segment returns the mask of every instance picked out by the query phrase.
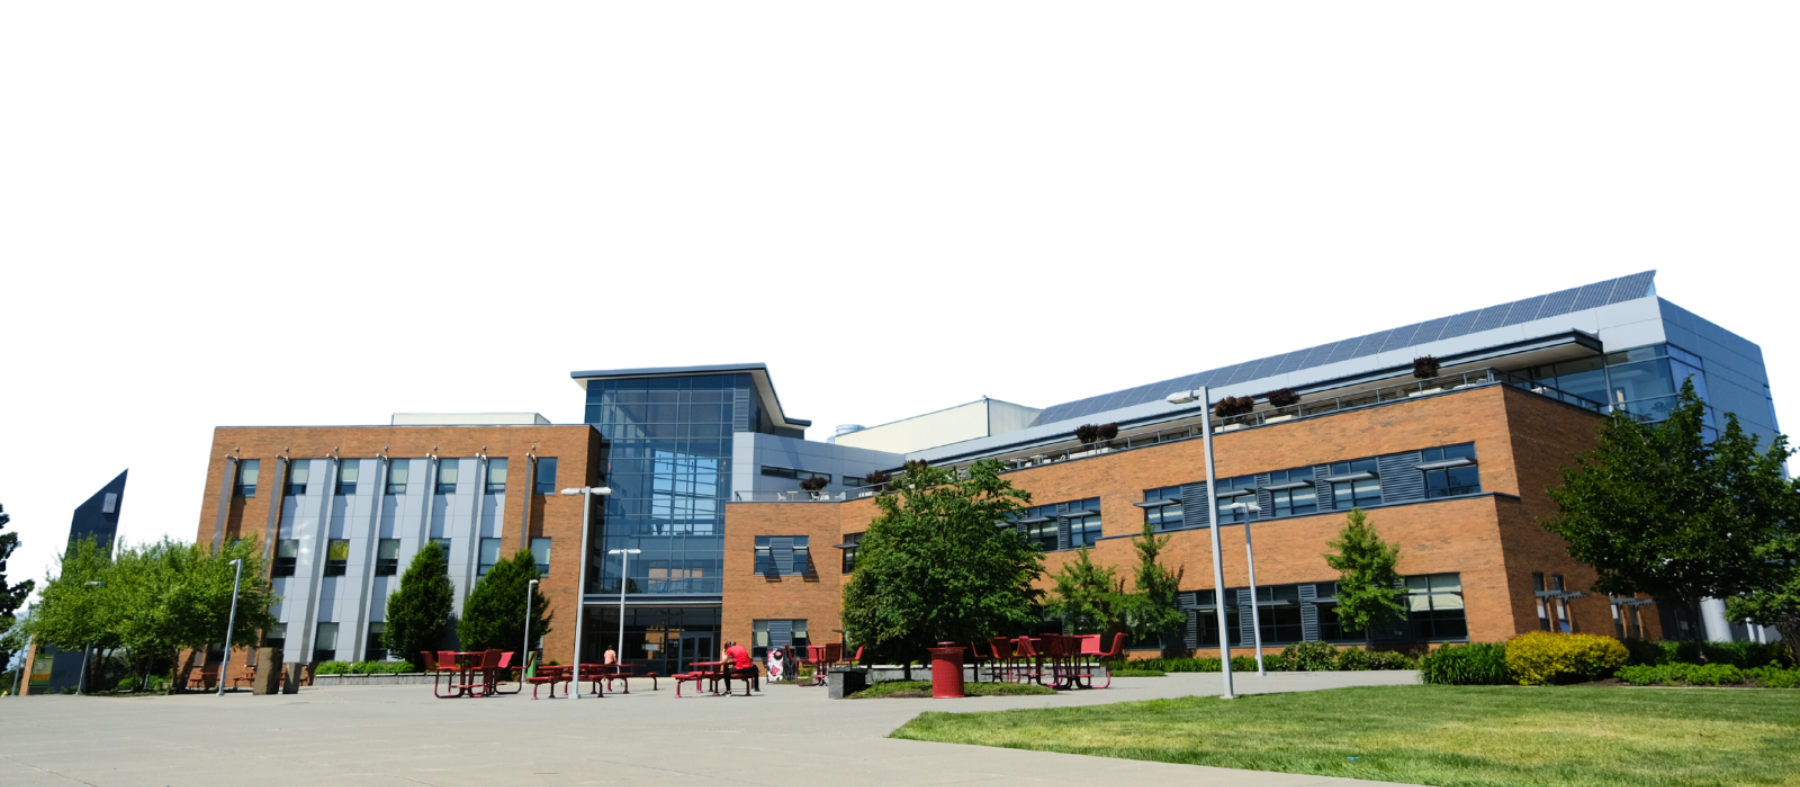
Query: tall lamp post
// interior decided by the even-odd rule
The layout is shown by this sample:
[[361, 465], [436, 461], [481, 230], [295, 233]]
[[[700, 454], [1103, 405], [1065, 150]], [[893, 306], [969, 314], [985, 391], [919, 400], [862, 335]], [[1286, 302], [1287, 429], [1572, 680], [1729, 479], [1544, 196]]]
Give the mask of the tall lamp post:
[[1167, 401], [1172, 404], [1181, 404], [1198, 401], [1202, 406], [1202, 431], [1205, 475], [1208, 505], [1212, 510], [1208, 513], [1215, 594], [1215, 604], [1222, 665], [1223, 699], [1234, 699], [1229, 633], [1226, 615], [1225, 589], [1222, 568], [1222, 552], [1218, 524], [1212, 439], [1210, 401], [1207, 387], [1202, 387], [1191, 391], [1177, 392], [1168, 396]]
[[620, 595], [618, 642], [616, 651], [616, 655], [621, 665], [624, 656], [623, 639], [625, 624], [627, 583], [628, 579], [628, 563], [630, 555], [642, 553], [640, 549], [632, 548], [628, 549], [614, 549], [608, 550], [608, 555], [620, 555], [622, 562], [620, 576], [621, 580]]
[[581, 630], [584, 614], [583, 603], [585, 595], [589, 546], [589, 524], [593, 506], [593, 497], [610, 495], [611, 490], [606, 487], [580, 487], [560, 490], [563, 496], [583, 496], [582, 535], [580, 553], [578, 560], [578, 579], [576, 585], [576, 603], [572, 671], [573, 676], [572, 684], [578, 688], [567, 695], [572, 701], [579, 698]]
[[1252, 624], [1255, 654], [1259, 676], [1266, 676], [1263, 658], [1263, 652], [1260, 629], [1259, 601], [1257, 597], [1257, 587], [1254, 564], [1254, 556], [1251, 538], [1250, 516], [1260, 513], [1261, 509], [1257, 503], [1237, 503], [1227, 508], [1244, 511], [1247, 516], [1244, 526], [1248, 570], [1249, 590], [1251, 601]]
[[523, 671], [530, 666], [531, 650], [530, 646], [531, 640], [532, 604], [535, 588], [539, 583], [540, 579], [532, 579], [528, 583], [526, 598], [524, 627], [525, 635], [521, 652], [523, 659], [520, 668], [523, 677]]
[[[78, 694], [85, 695], [85, 685], [88, 675], [88, 663], [91, 652], [93, 646], [91, 642], [84, 648], [84, 655], [82, 667], [82, 672], [78, 682]], [[83, 586], [94, 587], [104, 586], [101, 581], [86, 581]]]
[[229, 674], [229, 667], [232, 645], [232, 633], [235, 627], [235, 611], [241, 579], [243, 563], [242, 559], [237, 559], [229, 562], [235, 567], [232, 599], [224, 642], [224, 656], [219, 675], [217, 696], [224, 697]]

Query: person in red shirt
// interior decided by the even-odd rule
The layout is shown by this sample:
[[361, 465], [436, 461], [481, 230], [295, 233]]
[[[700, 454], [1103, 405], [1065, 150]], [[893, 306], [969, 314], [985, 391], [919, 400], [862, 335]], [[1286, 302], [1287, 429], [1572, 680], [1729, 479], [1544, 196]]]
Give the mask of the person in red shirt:
[[725, 691], [729, 695], [731, 691], [731, 678], [736, 677], [743, 679], [751, 690], [760, 691], [759, 672], [747, 649], [734, 641], [727, 642], [724, 654], [728, 663], [725, 675]]

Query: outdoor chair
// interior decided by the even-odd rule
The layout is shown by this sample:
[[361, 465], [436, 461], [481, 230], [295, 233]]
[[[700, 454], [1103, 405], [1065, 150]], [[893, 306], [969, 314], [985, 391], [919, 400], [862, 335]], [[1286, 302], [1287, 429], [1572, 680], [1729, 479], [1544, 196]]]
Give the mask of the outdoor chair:
[[1096, 654], [1095, 662], [1098, 667], [1106, 671], [1106, 683], [1098, 688], [1109, 688], [1112, 678], [1111, 669], [1105, 666], [1105, 662], [1121, 657], [1124, 647], [1127, 635], [1122, 632], [1115, 634], [1111, 647], [1106, 651]]
[[989, 640], [992, 657], [991, 677], [994, 682], [1008, 681], [1012, 680], [1012, 661], [1014, 657], [1013, 641], [1000, 637], [996, 637]]
[[[457, 659], [457, 654], [453, 651], [437, 651], [435, 659], [427, 660], [428, 667], [435, 663], [433, 688], [434, 696], [441, 698], [455, 698], [460, 687], [457, 682], [461, 677], [463, 670]], [[450, 689], [452, 693], [446, 694], [439, 691], [440, 678], [448, 681], [446, 687]], [[430, 657], [430, 651], [424, 654]]]
[[1042, 659], [1031, 637], [1019, 637], [1014, 644], [1013, 662], [1015, 666], [1014, 673], [1018, 682], [1027, 683], [1037, 682], [1042, 685]]
[[480, 664], [469, 672], [464, 685], [468, 688], [474, 689], [482, 696], [490, 696], [496, 683], [502, 652], [497, 649], [488, 649], [483, 654]]
[[520, 678], [515, 689], [511, 691], [502, 690], [499, 685], [499, 675], [508, 672], [511, 667], [511, 661], [516, 653], [508, 651], [501, 654], [498, 669], [494, 672], [495, 677], [490, 681], [488, 694], [509, 695], [521, 693], [525, 684], [523, 680], [524, 670], [520, 670]]

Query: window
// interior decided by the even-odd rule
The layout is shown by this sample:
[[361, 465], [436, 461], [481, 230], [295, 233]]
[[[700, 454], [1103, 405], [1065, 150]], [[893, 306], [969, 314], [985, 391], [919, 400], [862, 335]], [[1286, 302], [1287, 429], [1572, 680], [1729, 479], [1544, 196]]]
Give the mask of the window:
[[262, 638], [264, 647], [282, 648], [285, 643], [285, 636], [287, 627], [285, 623], [276, 623], [264, 629]]
[[1475, 452], [1472, 442], [1440, 448], [1428, 449], [1421, 452], [1421, 468], [1424, 472], [1427, 497], [1445, 497], [1479, 493], [1480, 489], [1478, 466], [1474, 464]]
[[[1198, 641], [1201, 647], [1219, 648], [1219, 635], [1216, 609], [1202, 609], [1197, 612]], [[1243, 640], [1238, 605], [1228, 604], [1225, 610], [1229, 644], [1235, 646], [1243, 644]], [[1201, 590], [1196, 593], [1197, 605], [1203, 607], [1214, 607], [1215, 593], [1211, 590]], [[1236, 590], [1227, 590], [1228, 596], [1235, 596]]]
[[341, 460], [338, 469], [338, 476], [334, 495], [354, 495], [360, 468], [360, 460], [355, 459]]
[[1260, 622], [1260, 636], [1265, 644], [1299, 642], [1304, 640], [1299, 585], [1257, 587], [1258, 610], [1257, 615]]
[[1314, 481], [1314, 473], [1311, 467], [1272, 472], [1269, 483], [1265, 488], [1269, 490], [1272, 501], [1272, 516], [1279, 517], [1317, 513], [1317, 491]]
[[297, 564], [298, 548], [298, 541], [291, 539], [278, 540], [275, 558], [272, 565], [271, 572], [271, 577], [290, 577], [294, 576]]
[[1341, 510], [1381, 504], [1381, 486], [1376, 458], [1369, 458], [1346, 462], [1339, 462], [1331, 464], [1331, 475], [1328, 479], [1332, 485], [1334, 508]]
[[753, 621], [752, 658], [765, 658], [769, 648], [779, 648], [786, 647], [803, 648], [810, 644], [806, 619], [766, 619]]
[[317, 624], [312, 660], [317, 662], [336, 660], [338, 633], [338, 624], [334, 622], [321, 622]]
[[531, 538], [530, 543], [530, 548], [539, 577], [545, 577], [549, 575], [550, 566], [552, 538]]
[[505, 493], [508, 465], [508, 460], [504, 458], [489, 459], [487, 470], [487, 477], [485, 487], [485, 495], [497, 495]]
[[866, 477], [849, 476], [847, 475], [842, 478], [842, 485], [848, 488], [859, 488], [869, 486]]
[[1178, 485], [1144, 491], [1145, 522], [1160, 531], [1177, 529], [1184, 526], [1182, 502], [1182, 487]]
[[452, 540], [448, 538], [434, 538], [429, 539], [430, 543], [436, 544], [441, 548], [443, 556], [446, 560], [446, 570], [449, 571], [449, 561], [452, 550]]
[[[1338, 641], [1360, 639], [1359, 632], [1345, 630], [1337, 615], [1337, 608], [1334, 602], [1317, 603], [1317, 611], [1320, 631], [1319, 638], [1323, 641]], [[1315, 583], [1315, 597], [1321, 599], [1335, 599], [1337, 590], [1335, 582]]]
[[1070, 536], [1070, 548], [1091, 548], [1097, 543], [1102, 531], [1101, 525], [1100, 502], [1099, 498], [1088, 498], [1070, 504], [1064, 515], [1069, 520]]
[[392, 460], [386, 487], [386, 495], [401, 495], [406, 494], [411, 460]]
[[440, 460], [436, 490], [437, 495], [455, 494], [457, 488], [458, 474], [460, 461], [455, 459]]
[[296, 460], [290, 464], [286, 486], [285, 494], [289, 496], [305, 495], [310, 473], [310, 460]]
[[822, 478], [829, 484], [833, 478], [830, 474], [768, 466], [762, 466], [760, 472], [762, 476], [791, 479], [806, 480], [817, 478]]
[[1042, 551], [1052, 551], [1061, 548], [1057, 524], [1057, 506], [1053, 504], [1028, 507], [1014, 521], [1015, 526], [1019, 527], [1030, 543]]
[[1463, 639], [1467, 637], [1467, 626], [1459, 573], [1447, 573], [1406, 577], [1408, 619], [1414, 637], [1423, 640]]
[[[1547, 631], [1551, 629], [1546, 600], [1543, 596], [1536, 596], [1536, 603], [1538, 619], [1540, 630]], [[1546, 591], [1545, 575], [1541, 572], [1532, 572], [1534, 593], [1541, 593]]]
[[240, 460], [237, 465], [237, 476], [235, 480], [234, 496], [248, 498], [255, 497], [260, 464], [260, 460], [254, 459]]
[[755, 553], [754, 570], [756, 574], [766, 576], [804, 576], [810, 572], [810, 545], [808, 536], [757, 536], [754, 543]]
[[501, 545], [501, 539], [495, 538], [483, 538], [479, 540], [478, 551], [478, 557], [477, 576], [484, 576], [493, 568], [494, 564], [498, 562]]
[[343, 539], [330, 539], [327, 543], [324, 576], [328, 577], [345, 576], [350, 549], [350, 541]]
[[553, 457], [538, 458], [536, 465], [537, 469], [535, 479], [534, 494], [540, 496], [556, 495], [558, 491], [556, 486], [557, 464], [557, 459]]
[[378, 543], [375, 576], [397, 576], [398, 556], [401, 542], [397, 539], [380, 539]]
[[388, 659], [387, 649], [384, 642], [385, 628], [385, 622], [370, 622], [368, 626], [368, 632], [365, 647], [365, 660], [372, 661], [384, 661]]
[[853, 572], [860, 543], [865, 534], [860, 532], [844, 535], [844, 545], [842, 549], [842, 573], [847, 575]]
[[1240, 504], [1256, 504], [1254, 476], [1240, 476], [1226, 479], [1215, 479], [1214, 486], [1218, 498], [1216, 502], [1217, 520], [1220, 524], [1240, 523], [1249, 521], [1250, 516], [1245, 507], [1236, 507]]
[[[1569, 613], [1568, 599], [1564, 598], [1559, 598], [1549, 601], [1557, 623], [1557, 629], [1564, 633], [1577, 633], [1574, 622]], [[1551, 579], [1551, 590], [1560, 593], [1566, 592], [1564, 577], [1559, 574], [1552, 574]]]

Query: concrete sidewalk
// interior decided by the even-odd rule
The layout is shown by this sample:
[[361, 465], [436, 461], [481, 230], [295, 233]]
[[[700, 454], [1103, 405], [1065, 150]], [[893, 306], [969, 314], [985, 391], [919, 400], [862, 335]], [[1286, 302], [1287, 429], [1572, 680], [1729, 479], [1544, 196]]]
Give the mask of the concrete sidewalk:
[[[881, 786], [934, 784], [1099, 785], [1128, 781], [1245, 787], [1377, 784], [1373, 782], [888, 739], [886, 735], [922, 711], [972, 711], [1075, 706], [1218, 693], [1217, 674], [1183, 674], [1160, 678], [1118, 679], [1111, 689], [1035, 697], [827, 701], [823, 689], [775, 685], [752, 697], [687, 696], [677, 701], [669, 688], [651, 693], [646, 682], [629, 695], [531, 701], [529, 694], [476, 700], [437, 700], [419, 686], [312, 687], [292, 696], [204, 695], [134, 698], [52, 696], [0, 699], [0, 783], [12, 787], [44, 785], [228, 785], [235, 787], [402, 785], [728, 784]], [[1257, 693], [1418, 682], [1415, 672], [1289, 673], [1238, 677], [1240, 693]]]

